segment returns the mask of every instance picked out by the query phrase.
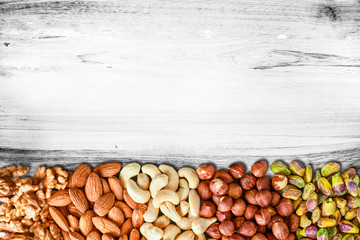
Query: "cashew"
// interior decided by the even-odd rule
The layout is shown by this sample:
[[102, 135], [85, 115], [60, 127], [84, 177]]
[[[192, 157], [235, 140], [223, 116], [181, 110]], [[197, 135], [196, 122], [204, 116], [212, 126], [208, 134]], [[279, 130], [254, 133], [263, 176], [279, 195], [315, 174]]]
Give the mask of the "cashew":
[[133, 177], [137, 176], [140, 172], [140, 166], [139, 164], [134, 162], [135, 163], [130, 163], [124, 166], [120, 172], [120, 179], [124, 187], [127, 188], [127, 181]]
[[199, 218], [195, 219], [192, 223], [192, 229], [195, 234], [203, 234], [207, 230], [210, 225], [217, 221], [217, 218], [215, 217], [211, 217], [213, 218]]
[[167, 175], [168, 175], [169, 179], [169, 183], [168, 184], [165, 188], [173, 191], [177, 191], [179, 183], [179, 177], [177, 171], [172, 167], [168, 165], [162, 164], [159, 167], [159, 168], [161, 171], [163, 173]]
[[175, 240], [176, 236], [180, 234], [181, 233], [181, 229], [175, 225], [173, 224], [171, 224], [167, 226], [164, 230], [163, 240]]
[[189, 187], [192, 189], [196, 189], [199, 184], [199, 179], [195, 170], [191, 168], [187, 167], [185, 167], [180, 169], [179, 169], [178, 173], [179, 177], [183, 177], [186, 178], [189, 184]]
[[154, 222], [154, 226], [159, 227], [157, 228], [163, 229], [170, 224], [170, 220], [167, 216], [163, 215], [161, 216]]
[[176, 239], [177, 240], [193, 240], [195, 239], [195, 235], [193, 231], [189, 230], [187, 231], [186, 231], [180, 234]]
[[196, 236], [196, 240], [206, 240], [206, 238], [205, 234], [197, 234]]
[[189, 230], [191, 229], [191, 225], [194, 220], [193, 218], [186, 217], [182, 217], [180, 221], [176, 222], [176, 224], [180, 229], [185, 230]]
[[175, 206], [170, 202], [166, 201], [160, 205], [160, 209], [162, 213], [171, 219], [175, 223], [181, 220], [181, 216], [177, 213]]
[[150, 192], [146, 190], [141, 190], [143, 189], [139, 188], [135, 181], [131, 179], [130, 178], [127, 182], [127, 190], [130, 196], [135, 202], [140, 203], [146, 203], [149, 201], [150, 197]]
[[189, 205], [190, 207], [189, 212], [189, 216], [191, 216], [197, 218], [199, 216], [200, 204], [200, 197], [196, 190], [192, 189], [191, 189], [189, 193]]
[[161, 173], [157, 166], [156, 166], [152, 164], [147, 164], [143, 165], [141, 169], [143, 173], [144, 173], [150, 176], [152, 179], [156, 177], [156, 176], [161, 174]]
[[139, 173], [137, 176], [137, 183], [140, 188], [144, 190], [148, 190], [149, 188], [150, 183], [148, 175], [147, 175], [144, 173]]
[[140, 231], [143, 236], [148, 240], [158, 240], [162, 239], [164, 232], [159, 228], [154, 226], [150, 223], [145, 223], [140, 227]]
[[143, 217], [145, 221], [146, 222], [154, 222], [158, 217], [159, 212], [159, 208], [155, 208], [152, 203], [153, 202], [153, 198], [152, 200], [151, 198], [148, 204], [148, 207], [144, 214], [143, 213]]
[[160, 174], [153, 178], [150, 184], [149, 189], [152, 197], [155, 198], [155, 197], [159, 190], [160, 190], [169, 184], [169, 179], [167, 175], [165, 174]]
[[177, 193], [171, 190], [167, 190], [163, 189], [158, 192], [153, 200], [153, 204], [155, 208], [159, 208], [161, 203], [168, 201], [174, 204], [174, 205], [178, 205], [180, 201], [179, 197]]
[[186, 201], [181, 201], [177, 207], [176, 206], [176, 210], [181, 217], [186, 216], [184, 215], [188, 214], [190, 207], [188, 202]]
[[180, 200], [181, 201], [186, 200], [188, 197], [190, 189], [189, 190], [189, 185], [187, 181], [188, 180], [182, 179], [180, 179], [179, 184], [179, 188], [177, 192], [178, 196], [179, 194]]

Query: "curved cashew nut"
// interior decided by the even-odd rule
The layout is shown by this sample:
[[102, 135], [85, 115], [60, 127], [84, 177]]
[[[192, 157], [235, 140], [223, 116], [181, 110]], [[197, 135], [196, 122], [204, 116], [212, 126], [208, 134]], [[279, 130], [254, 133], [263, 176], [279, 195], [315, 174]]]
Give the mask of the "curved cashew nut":
[[173, 224], [171, 224], [167, 226], [164, 230], [163, 240], [175, 240], [176, 236], [180, 234], [181, 233], [181, 229], [177, 226]]
[[152, 222], [156, 221], [156, 220], [158, 217], [159, 212], [159, 208], [155, 208], [152, 203], [153, 202], [153, 198], [152, 200], [151, 198], [148, 204], [148, 207], [144, 214], [143, 213], [143, 217], [146, 223], [147, 222]]
[[158, 240], [162, 239], [164, 233], [161, 229], [154, 226], [150, 223], [145, 223], [140, 227], [140, 231], [143, 236], [146, 237], [147, 240]]
[[188, 202], [186, 201], [181, 201], [177, 207], [176, 208], [176, 209], [178, 213], [181, 217], [186, 216], [184, 215], [188, 214], [190, 207]]
[[196, 190], [192, 189], [191, 189], [189, 193], [189, 208], [190, 206], [189, 212], [189, 216], [195, 217], [195, 218], [199, 217], [200, 205], [200, 197]]
[[169, 218], [175, 223], [181, 220], [181, 216], [177, 213], [175, 206], [170, 202], [166, 201], [167, 202], [163, 202], [160, 206], [160, 209], [163, 214]]
[[144, 173], [139, 173], [137, 176], [137, 183], [140, 188], [144, 190], [148, 190], [149, 188], [150, 183], [148, 175], [147, 175]]
[[161, 203], [168, 201], [174, 204], [174, 205], [178, 205], [180, 201], [179, 197], [177, 193], [171, 190], [169, 190], [163, 189], [158, 192], [153, 200], [153, 205], [155, 208], [159, 208]]
[[189, 184], [189, 187], [192, 189], [196, 189], [199, 184], [199, 177], [197, 175], [195, 170], [191, 168], [187, 167], [186, 167], [179, 169], [178, 173], [179, 177], [183, 177], [186, 178]]
[[159, 167], [159, 168], [161, 171], [163, 173], [167, 175], [168, 175], [169, 179], [169, 183], [168, 184], [165, 188], [173, 191], [177, 191], [179, 183], [179, 177], [177, 171], [172, 167], [168, 165], [162, 164]]
[[180, 221], [176, 222], [176, 224], [180, 229], [185, 230], [190, 230], [191, 228], [192, 222], [195, 220], [192, 218], [186, 217], [182, 217]]
[[177, 240], [193, 240], [195, 239], [195, 235], [193, 231], [189, 230], [187, 231], [186, 231], [180, 234], [176, 239]]
[[157, 166], [152, 164], [146, 164], [144, 165], [143, 165], [141, 169], [143, 173], [147, 174], [148, 175], [153, 179], [154, 178], [158, 175], [162, 174], [161, 173]]
[[160, 216], [156, 221], [155, 221], [153, 225], [161, 229], [163, 229], [170, 224], [170, 219], [165, 215]]
[[149, 201], [150, 197], [150, 192], [146, 190], [144, 190], [139, 187], [138, 186], [134, 180], [130, 179], [127, 182], [127, 190], [130, 196], [135, 202], [140, 203], [146, 203]]
[[179, 190], [177, 192], [178, 196], [179, 194], [180, 200], [181, 201], [183, 201], [187, 199], [189, 194], [190, 189], [187, 180], [183, 179], [180, 179], [179, 184]]
[[120, 172], [120, 179], [124, 187], [127, 188], [127, 181], [133, 177], [137, 176], [140, 172], [140, 164], [133, 162], [135, 163], [130, 163], [124, 166]]
[[196, 240], [206, 240], [205, 234], [197, 234], [196, 236]]
[[211, 217], [213, 218], [199, 218], [195, 219], [192, 223], [192, 229], [195, 234], [203, 234], [207, 230], [209, 226], [217, 221], [217, 218], [215, 217]]
[[150, 184], [149, 189], [152, 197], [155, 198], [156, 194], [169, 183], [169, 179], [167, 175], [165, 174], [160, 174], [153, 178]]

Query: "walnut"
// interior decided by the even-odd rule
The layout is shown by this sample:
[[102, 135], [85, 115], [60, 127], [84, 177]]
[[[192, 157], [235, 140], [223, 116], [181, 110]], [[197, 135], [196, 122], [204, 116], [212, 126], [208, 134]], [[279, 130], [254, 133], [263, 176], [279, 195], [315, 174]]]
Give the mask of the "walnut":
[[12, 172], [12, 178], [15, 178], [16, 179], [27, 174], [29, 170], [29, 167], [25, 167], [20, 165]]
[[4, 178], [5, 176], [10, 177], [11, 173], [16, 170], [16, 167], [14, 166], [10, 166], [8, 167], [7, 167], [0, 169], [0, 178]]
[[0, 222], [0, 230], [2, 231], [11, 232], [24, 233], [26, 231], [19, 220], [14, 220], [7, 223], [8, 222]]
[[11, 194], [10, 190], [11, 190], [9, 185], [6, 181], [5, 179], [0, 179], [0, 196], [5, 197], [3, 196], [7, 196]]
[[45, 179], [46, 175], [46, 169], [43, 165], [42, 167], [40, 167], [35, 171], [34, 178], [34, 184], [39, 184]]

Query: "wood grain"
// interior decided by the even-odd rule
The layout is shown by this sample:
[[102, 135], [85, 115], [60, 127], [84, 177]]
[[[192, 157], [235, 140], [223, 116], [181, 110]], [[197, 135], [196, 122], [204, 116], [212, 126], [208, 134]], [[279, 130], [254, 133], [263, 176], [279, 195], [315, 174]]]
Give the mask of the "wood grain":
[[[18, 162], [30, 159], [38, 163], [48, 158], [56, 161], [74, 157], [70, 162], [112, 158], [162, 160], [181, 159], [187, 164], [193, 164], [193, 159], [215, 161], [222, 165], [231, 160], [281, 157], [290, 158], [301, 156], [320, 162], [327, 159], [347, 160], [355, 163], [360, 157], [360, 4], [355, 1], [266, 1], [262, 0], [216, 1], [195, 0], [188, 2], [172, 0], [124, 1], [19, 1], [8, 0], [0, 2], [0, 144], [3, 149], [0, 157]], [[16, 149], [26, 149], [31, 151], [18, 153]], [[55, 155], [53, 150], [65, 150]], [[84, 150], [93, 150], [90, 155]]]

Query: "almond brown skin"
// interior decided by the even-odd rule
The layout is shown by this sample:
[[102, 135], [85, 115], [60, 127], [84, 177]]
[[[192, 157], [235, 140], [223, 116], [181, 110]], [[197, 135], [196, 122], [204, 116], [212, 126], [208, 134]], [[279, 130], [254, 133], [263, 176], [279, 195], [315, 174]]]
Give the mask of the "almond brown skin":
[[87, 198], [90, 202], [95, 202], [103, 193], [103, 189], [101, 180], [99, 176], [95, 173], [91, 173], [87, 179], [85, 187], [85, 194]]
[[114, 205], [115, 201], [115, 196], [112, 192], [104, 194], [98, 198], [94, 205], [94, 212], [100, 216], [105, 216], [110, 210]]
[[63, 230], [67, 232], [69, 232], [69, 225], [66, 219], [59, 210], [54, 207], [49, 206], [49, 212], [51, 216], [57, 225]]
[[112, 162], [106, 162], [108, 163], [103, 163], [94, 168], [94, 170], [92, 170], [100, 176], [103, 177], [109, 177], [115, 175], [120, 172], [121, 168], [121, 164], [120, 163]]
[[116, 237], [119, 237], [121, 232], [119, 227], [113, 222], [112, 221], [102, 217], [93, 217], [92, 220], [94, 225], [101, 233], [105, 234], [109, 234]]
[[92, 217], [96, 216], [95, 215], [94, 211], [90, 210], [88, 210], [80, 217], [79, 224], [80, 231], [86, 238], [91, 231], [92, 231], [93, 227]]
[[71, 178], [71, 182], [69, 184], [74, 188], [81, 188], [85, 186], [87, 178], [91, 173], [91, 168], [88, 166], [84, 164], [80, 164], [73, 174]]
[[72, 202], [79, 211], [83, 213], [87, 211], [89, 209], [89, 205], [85, 195], [80, 189], [76, 188], [71, 188], [73, 189], [69, 189], [69, 194], [72, 201]]
[[67, 189], [63, 189], [65, 190], [60, 190], [56, 192], [48, 199], [48, 203], [50, 206], [61, 207], [66, 206], [71, 203], [71, 199], [69, 194], [69, 190]]

